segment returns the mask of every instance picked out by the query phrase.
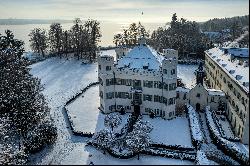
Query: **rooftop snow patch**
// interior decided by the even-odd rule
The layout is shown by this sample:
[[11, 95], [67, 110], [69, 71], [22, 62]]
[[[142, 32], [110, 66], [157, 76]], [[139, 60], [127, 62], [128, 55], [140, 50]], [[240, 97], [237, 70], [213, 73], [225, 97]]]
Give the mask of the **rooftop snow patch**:
[[159, 54], [154, 50], [148, 46], [146, 45], [141, 45], [134, 47], [130, 52], [119, 60], [118, 63], [117, 67], [120, 68], [127, 67], [130, 63], [129, 68], [134, 69], [143, 69], [143, 66], [145, 66], [145, 64], [148, 64], [148, 69], [159, 70], [161, 66], [162, 62], [162, 61], [164, 58], [163, 56]]
[[207, 89], [209, 95], [214, 95], [221, 96], [225, 96], [225, 93], [223, 91], [214, 89]]

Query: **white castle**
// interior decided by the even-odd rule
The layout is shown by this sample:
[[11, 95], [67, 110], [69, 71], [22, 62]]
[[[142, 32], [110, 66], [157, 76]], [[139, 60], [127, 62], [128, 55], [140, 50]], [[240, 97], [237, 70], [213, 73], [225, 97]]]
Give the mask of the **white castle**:
[[157, 52], [147, 45], [144, 38], [139, 39], [139, 45], [129, 51], [125, 48], [116, 49], [117, 57], [117, 61], [114, 61], [114, 57], [109, 55], [102, 55], [98, 57], [98, 78], [100, 83], [99, 87], [100, 105], [100, 109], [105, 113], [123, 110], [127, 112], [134, 112], [138, 114], [148, 114], [153, 113], [157, 116], [165, 119], [169, 119], [175, 117], [176, 97], [177, 67], [178, 55], [178, 51], [171, 49], [167, 49], [163, 50], [163, 54]]

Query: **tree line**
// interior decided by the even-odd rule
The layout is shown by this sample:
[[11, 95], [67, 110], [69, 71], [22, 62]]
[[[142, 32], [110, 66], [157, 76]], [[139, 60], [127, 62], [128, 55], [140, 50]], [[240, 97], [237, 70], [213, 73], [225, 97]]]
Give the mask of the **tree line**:
[[205, 22], [200, 24], [201, 30], [204, 31], [222, 32], [226, 30], [229, 30], [229, 34], [233, 35], [231, 40], [233, 40], [238, 37], [239, 37], [242, 32], [242, 31], [245, 27], [249, 27], [249, 15], [244, 15], [246, 16], [240, 16], [229, 18], [223, 18], [219, 19], [217, 18], [211, 19]]
[[164, 48], [171, 48], [175, 49], [179, 51], [179, 56], [182, 57], [190, 53], [195, 53], [198, 58], [202, 58], [204, 53], [204, 50], [208, 48], [209, 46], [209, 42], [207, 38], [201, 33], [200, 28], [198, 23], [194, 21], [189, 21], [183, 18], [178, 19], [176, 13], [174, 13], [171, 20], [170, 25], [168, 28], [159, 27], [157, 30], [153, 31], [151, 37], [149, 41], [149, 44], [153, 46], [156, 49], [160, 51]]
[[162, 51], [162, 49], [167, 48], [171, 48], [175, 49], [179, 51], [179, 56], [183, 57], [190, 53], [195, 53], [198, 58], [203, 58], [204, 50], [210, 48], [212, 44], [210, 42], [206, 36], [202, 34], [198, 23], [194, 21], [188, 21], [184, 18], [178, 19], [176, 13], [172, 15], [172, 20], [169, 24], [168, 28], [160, 27], [152, 32], [151, 35], [149, 33], [140, 22], [137, 26], [135, 22], [131, 24], [128, 29], [123, 29], [123, 33], [116, 34], [113, 41], [116, 45], [116, 46], [120, 45], [127, 46], [133, 46], [137, 44], [140, 37], [146, 38], [148, 44], [158, 51]]
[[34, 78], [29, 72], [28, 64], [30, 64], [28, 60], [23, 58], [22, 55], [24, 51], [24, 42], [14, 38], [13, 34], [10, 30], [6, 30], [5, 35], [0, 35], [0, 77], [1, 75], [0, 84], [0, 160], [1, 165], [9, 164], [14, 165], [21, 164], [25, 164], [27, 161], [28, 154], [41, 149], [45, 144], [54, 142], [57, 136], [57, 129], [53, 126], [53, 121], [50, 116], [50, 110], [46, 101], [41, 92], [43, 88], [38, 78]]
[[77, 57], [78, 59], [82, 58], [90, 60], [92, 63], [96, 58], [96, 51], [98, 47], [98, 42], [100, 42], [101, 35], [100, 26], [100, 21], [90, 19], [84, 22], [80, 18], [76, 18], [73, 23], [73, 26], [68, 30], [63, 30], [61, 23], [52, 23], [49, 30], [47, 32], [45, 29], [37, 28], [33, 29], [29, 34], [30, 38], [30, 44], [33, 51], [42, 55], [43, 57], [47, 53], [58, 56], [62, 57], [63, 55], [67, 57], [70, 53]]
[[131, 46], [135, 46], [137, 44], [138, 40], [140, 37], [149, 38], [149, 32], [147, 31], [146, 30], [144, 26], [139, 22], [138, 24], [134, 23], [130, 24], [128, 28], [124, 28], [121, 33], [114, 35], [113, 41], [116, 46], [121, 45], [125, 45], [131, 47]]

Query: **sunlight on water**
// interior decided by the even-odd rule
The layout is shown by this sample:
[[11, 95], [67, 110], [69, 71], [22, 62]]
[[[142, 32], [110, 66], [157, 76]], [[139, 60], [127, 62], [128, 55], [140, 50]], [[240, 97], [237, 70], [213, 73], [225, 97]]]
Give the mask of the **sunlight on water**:
[[[25, 43], [25, 51], [29, 51], [30, 50], [29, 37], [28, 35], [33, 28], [40, 28], [48, 30], [50, 26], [50, 24], [28, 24], [24, 25], [0, 25], [0, 34], [4, 34], [5, 29], [9, 29], [14, 32], [15, 38], [23, 40]], [[108, 22], [101, 22], [101, 30], [102, 34], [101, 41], [99, 44], [101, 46], [107, 46], [114, 45], [113, 42], [113, 36], [118, 33], [122, 32], [123, 29], [127, 29], [131, 23], [132, 22], [122, 22], [120, 23], [110, 22], [106, 21]], [[143, 24], [146, 28], [148, 30], [151, 32], [156, 29], [160, 26], [164, 26], [164, 24], [162, 23], [143, 23], [142, 21], [142, 26]], [[74, 24], [72, 23], [63, 23], [62, 25], [63, 29], [69, 30], [68, 29]]]

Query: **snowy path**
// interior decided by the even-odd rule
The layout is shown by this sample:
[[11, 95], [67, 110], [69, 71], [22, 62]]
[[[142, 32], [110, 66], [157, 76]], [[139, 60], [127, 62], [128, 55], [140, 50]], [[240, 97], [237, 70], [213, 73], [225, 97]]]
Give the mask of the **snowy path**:
[[[194, 164], [191, 162], [165, 158], [142, 155], [140, 161], [135, 158], [127, 160], [122, 160], [116, 159], [108, 155], [104, 155], [94, 148], [85, 146], [87, 138], [84, 138], [72, 135], [64, 110], [62, 109], [67, 100], [81, 89], [89, 84], [89, 83], [97, 81], [97, 64], [92, 64], [84, 65], [79, 61], [72, 59], [68, 60], [56, 58], [51, 58], [44, 61], [31, 65], [31, 74], [41, 79], [41, 82], [45, 88], [43, 92], [48, 102], [51, 109], [51, 114], [58, 129], [58, 138], [54, 145], [49, 146], [42, 151], [30, 157], [30, 164], [41, 164], [45, 165], [50, 164], [89, 164], [90, 160], [94, 162], [94, 164], [155, 164]], [[189, 80], [189, 76], [194, 72], [186, 69], [183, 80]], [[110, 54], [115, 52], [109, 51]], [[183, 65], [182, 69], [185, 69]], [[191, 73], [187, 74], [187, 72]]]
[[212, 161], [215, 160], [217, 161], [215, 162], [223, 162], [224, 160], [228, 160], [233, 162], [234, 163], [238, 163], [232, 159], [228, 156], [224, 154], [221, 150], [218, 149], [216, 145], [214, 145], [210, 137], [210, 135], [208, 127], [206, 123], [206, 120], [205, 113], [199, 113], [201, 129], [204, 135], [205, 141], [206, 142], [201, 145], [201, 150], [203, 150], [207, 156], [207, 157], [214, 160], [209, 160], [211, 161], [214, 162], [216, 161]]

